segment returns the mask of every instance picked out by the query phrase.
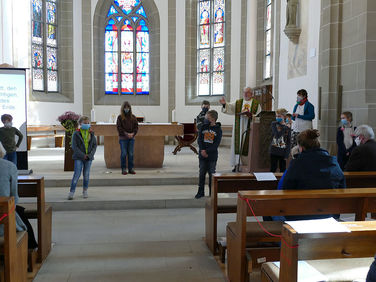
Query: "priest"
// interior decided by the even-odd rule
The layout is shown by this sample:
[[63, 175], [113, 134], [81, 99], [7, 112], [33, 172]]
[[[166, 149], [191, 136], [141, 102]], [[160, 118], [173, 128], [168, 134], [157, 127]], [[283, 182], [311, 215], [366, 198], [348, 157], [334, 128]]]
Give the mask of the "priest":
[[250, 132], [250, 126], [253, 116], [258, 115], [261, 111], [261, 106], [258, 100], [253, 97], [253, 92], [250, 87], [246, 87], [243, 92], [243, 98], [237, 100], [233, 103], [227, 103], [224, 97], [221, 98], [219, 102], [222, 104], [222, 112], [228, 114], [235, 116], [235, 122], [233, 127], [231, 147], [231, 165], [234, 167], [233, 172], [235, 172], [238, 164], [239, 164], [239, 157], [243, 164], [246, 162], [248, 154], [248, 148]]

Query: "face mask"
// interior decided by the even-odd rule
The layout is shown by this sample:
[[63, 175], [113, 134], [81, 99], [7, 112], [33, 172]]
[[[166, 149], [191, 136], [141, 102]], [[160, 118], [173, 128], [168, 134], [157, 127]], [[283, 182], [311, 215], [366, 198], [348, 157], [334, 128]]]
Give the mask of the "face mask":
[[204, 113], [208, 112], [209, 109], [207, 107], [203, 107], [202, 110]]
[[361, 138], [360, 140], [359, 135], [355, 140], [355, 142], [357, 146], [361, 145]]
[[288, 123], [290, 122], [289, 119], [286, 119], [285, 122]]
[[284, 120], [281, 118], [276, 118], [276, 120], [279, 124], [280, 123]]
[[210, 121], [207, 119], [205, 119], [204, 122], [204, 124], [210, 124]]
[[6, 122], [4, 125], [4, 126], [9, 128], [12, 127], [13, 123], [12, 125], [12, 122]]
[[348, 124], [348, 123], [347, 119], [341, 119], [341, 123], [344, 125]]
[[300, 96], [297, 96], [297, 101], [298, 103], [302, 101], [304, 99]]
[[124, 110], [125, 115], [126, 113], [127, 115], [130, 111], [130, 109], [126, 108]]
[[81, 129], [84, 130], [89, 130], [90, 128], [90, 124], [81, 124]]

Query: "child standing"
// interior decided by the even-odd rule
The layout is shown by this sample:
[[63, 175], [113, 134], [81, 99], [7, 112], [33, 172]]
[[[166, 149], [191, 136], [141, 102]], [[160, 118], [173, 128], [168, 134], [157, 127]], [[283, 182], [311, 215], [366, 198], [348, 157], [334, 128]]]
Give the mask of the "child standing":
[[83, 171], [83, 198], [88, 198], [88, 190], [90, 171], [91, 166], [97, 146], [95, 134], [90, 130], [90, 121], [88, 117], [82, 116], [79, 120], [79, 129], [73, 133], [72, 138], [72, 143], [74, 166], [74, 173], [71, 184], [70, 191], [68, 196], [68, 200], [72, 200], [75, 192], [76, 186], [81, 174], [81, 171]]
[[337, 153], [337, 160], [342, 170], [344, 170], [349, 158], [352, 151], [356, 146], [356, 144], [353, 137], [355, 133], [356, 127], [354, 127], [352, 121], [353, 121], [353, 117], [351, 112], [343, 112], [341, 115], [341, 124], [337, 131], [337, 136], [336, 140], [338, 148]]
[[204, 123], [206, 113], [209, 111], [210, 107], [210, 102], [206, 100], [204, 100], [201, 105], [201, 109], [202, 109], [198, 116], [196, 118], [196, 126], [198, 131], [199, 131]]
[[[23, 137], [23, 135], [17, 128], [13, 127], [12, 122], [13, 118], [10, 114], [5, 114], [1, 116], [1, 120], [4, 125], [5, 126], [0, 128], [0, 141], [2, 144], [6, 152], [4, 159], [13, 162], [17, 167], [17, 154], [16, 152], [20, 145], [22, 141]], [[16, 144], [15, 138], [16, 134], [18, 136], [18, 140]]]
[[291, 130], [286, 124], [286, 117], [287, 111], [284, 109], [276, 109], [276, 121], [273, 121], [271, 125], [272, 133], [272, 140], [270, 148], [271, 164], [270, 172], [276, 172], [279, 164], [280, 173], [286, 171], [286, 160], [289, 156], [290, 149], [291, 143]]
[[199, 150], [199, 184], [198, 191], [195, 197], [197, 199], [205, 196], [204, 188], [205, 184], [205, 177], [207, 172], [209, 175], [209, 191], [211, 191], [211, 187], [212, 175], [216, 170], [216, 165], [218, 157], [218, 147], [221, 141], [222, 135], [222, 131], [220, 122], [216, 122], [218, 118], [218, 114], [215, 110], [211, 110], [206, 113], [204, 123], [201, 128], [199, 132], [198, 140]]
[[134, 146], [135, 138], [134, 138], [138, 131], [138, 122], [136, 117], [132, 113], [131, 105], [126, 100], [121, 107], [121, 112], [117, 119], [117, 128], [119, 136], [119, 142], [121, 150], [121, 162], [122, 174], [125, 175], [127, 174], [127, 166], [126, 159], [128, 156], [128, 172], [131, 174], [137, 174], [134, 170]]

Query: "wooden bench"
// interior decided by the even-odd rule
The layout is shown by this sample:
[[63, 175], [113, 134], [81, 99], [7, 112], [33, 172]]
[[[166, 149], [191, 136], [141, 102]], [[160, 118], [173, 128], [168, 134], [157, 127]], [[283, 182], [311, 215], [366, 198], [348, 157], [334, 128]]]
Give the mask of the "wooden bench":
[[223, 125], [221, 126], [222, 132], [222, 137], [232, 137], [232, 125]]
[[[345, 275], [347, 281], [352, 281], [356, 279], [363, 278], [367, 275], [368, 269], [371, 263], [367, 260], [360, 262], [364, 264], [366, 272], [361, 274], [359, 273], [359, 261], [353, 258], [362, 258], [366, 257], [373, 258], [376, 251], [376, 221], [363, 221], [359, 222], [340, 222], [352, 232], [323, 233], [316, 233], [298, 234], [290, 225], [284, 224], [282, 231], [282, 237], [286, 243], [292, 246], [296, 245], [298, 248], [289, 248], [286, 244], [282, 244], [281, 249], [281, 260], [279, 269], [270, 262], [263, 265], [261, 273], [262, 281], [275, 282], [294, 282], [298, 281], [298, 260], [304, 260], [343, 259], [352, 259], [352, 264], [358, 262], [358, 263], [352, 267], [356, 268], [353, 272], [357, 277], [349, 277], [349, 270]], [[330, 275], [331, 280], [339, 281], [343, 280], [340, 269], [342, 264], [346, 263], [345, 270], [351, 262], [334, 260], [326, 263], [323, 273], [320, 270], [320, 264], [314, 265], [315, 261], [311, 262], [314, 270], [317, 270], [325, 276]]]
[[33, 219], [37, 219], [38, 231], [38, 249], [37, 262], [41, 263], [45, 260], [49, 253], [51, 249], [52, 235], [52, 207], [45, 203], [44, 177], [40, 176], [18, 176], [18, 193], [20, 198], [25, 197], [29, 197], [36, 198], [37, 202], [33, 203], [19, 204], [25, 208], [25, 214], [28, 218]]
[[55, 139], [55, 147], [62, 147], [64, 146], [63, 142], [65, 134], [65, 129], [60, 125], [41, 125], [39, 126], [28, 126], [27, 129], [27, 149], [30, 150], [32, 141], [32, 138], [43, 138], [54, 137]]
[[4, 237], [0, 237], [0, 252], [4, 257], [4, 261], [1, 266], [0, 277], [0, 281], [23, 282], [27, 281], [27, 264], [28, 242], [27, 231], [17, 232], [16, 231], [15, 206], [14, 197], [0, 197], [0, 217], [6, 216], [0, 221], [0, 224], [4, 224]]
[[[237, 193], [238, 191], [249, 190], [274, 190], [278, 187], [278, 182], [282, 175], [281, 173], [274, 173], [278, 181], [262, 182], [258, 182], [252, 173], [229, 173], [227, 174], [214, 174], [212, 184], [213, 190], [209, 199], [207, 199], [205, 207], [205, 237], [206, 243], [210, 250], [214, 255], [218, 253], [218, 248], [217, 229], [218, 214], [227, 213], [236, 213], [236, 198], [230, 198], [224, 199], [218, 198], [218, 193]], [[376, 172], [344, 172], [346, 179], [346, 184], [348, 188], [356, 187], [361, 188], [376, 187]]]
[[[360, 221], [364, 220], [368, 212], [376, 212], [376, 188], [352, 188], [348, 189], [310, 190], [245, 191], [238, 191], [237, 216], [236, 222], [227, 224], [226, 233], [228, 257], [227, 265], [229, 281], [241, 282], [246, 281], [247, 274], [246, 253], [246, 247], [251, 242], [257, 246], [266, 242], [280, 242], [280, 237], [272, 237], [268, 235], [262, 230], [257, 222], [247, 222], [247, 217], [253, 215], [246, 201], [248, 199], [249, 203], [252, 207], [255, 216], [276, 216], [299, 215], [334, 214], [348, 213], [355, 214], [355, 220]], [[274, 234], [281, 235], [282, 222], [262, 222], [263, 227]], [[266, 261], [275, 261], [275, 251], [270, 258], [263, 254], [262, 258]], [[253, 258], [251, 256], [250, 260], [257, 260], [259, 257]], [[275, 248], [279, 253], [278, 248]]]

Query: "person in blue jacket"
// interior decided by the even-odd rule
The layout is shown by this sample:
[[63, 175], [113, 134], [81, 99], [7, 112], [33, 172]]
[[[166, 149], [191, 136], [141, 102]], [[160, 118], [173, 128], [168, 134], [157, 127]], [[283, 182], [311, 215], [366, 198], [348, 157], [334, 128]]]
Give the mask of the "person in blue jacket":
[[198, 139], [199, 151], [199, 184], [198, 191], [195, 197], [197, 199], [205, 196], [204, 190], [206, 173], [210, 174], [209, 175], [209, 191], [211, 191], [211, 187], [212, 175], [216, 170], [216, 165], [218, 157], [218, 147], [221, 141], [222, 133], [221, 124], [217, 122], [218, 114], [216, 110], [211, 110], [206, 113], [204, 123], [199, 131]]
[[[346, 188], [345, 177], [335, 157], [330, 156], [328, 152], [320, 147], [320, 143], [318, 139], [320, 135], [318, 131], [309, 129], [304, 131], [298, 135], [297, 139], [300, 153], [297, 158], [292, 160], [289, 167], [284, 175], [279, 188], [283, 190], [301, 190]], [[286, 220], [316, 219], [321, 218], [325, 218], [333, 215], [314, 215], [312, 216], [286, 216]]]
[[297, 138], [298, 134], [308, 129], [313, 129], [312, 121], [315, 117], [315, 112], [314, 107], [308, 100], [308, 92], [304, 89], [302, 89], [297, 92], [297, 102], [294, 107], [292, 117], [293, 121], [292, 130], [292, 147], [297, 146]]

